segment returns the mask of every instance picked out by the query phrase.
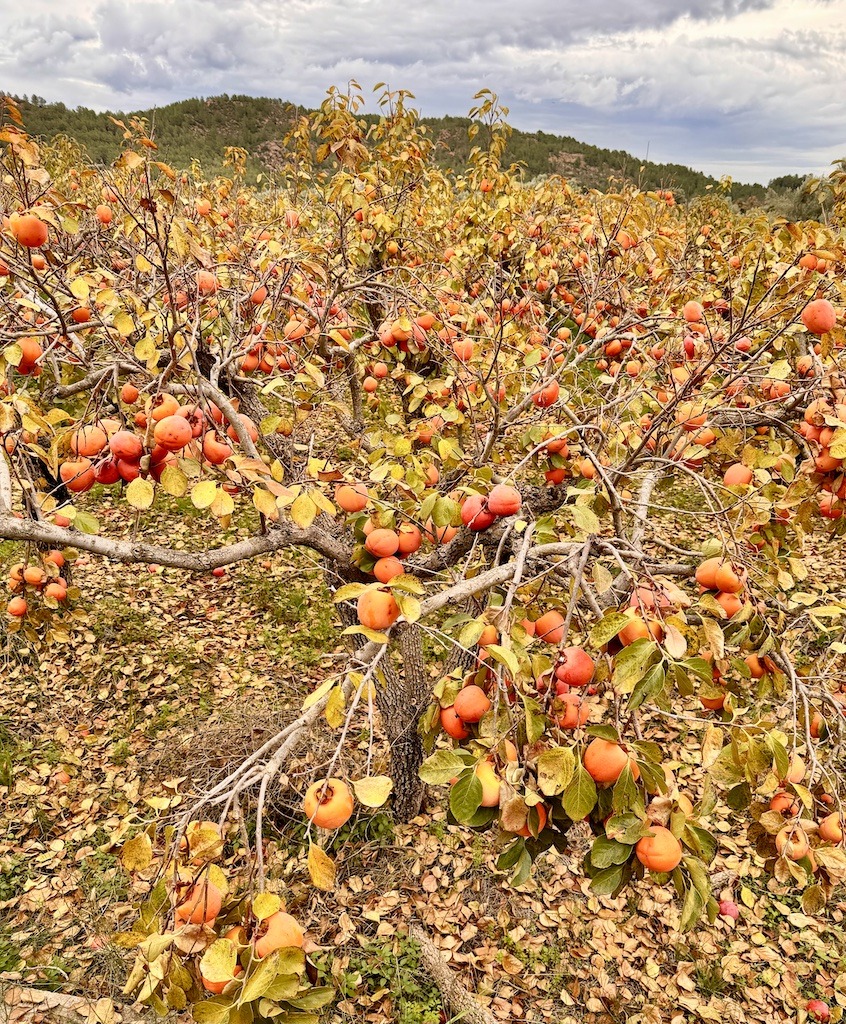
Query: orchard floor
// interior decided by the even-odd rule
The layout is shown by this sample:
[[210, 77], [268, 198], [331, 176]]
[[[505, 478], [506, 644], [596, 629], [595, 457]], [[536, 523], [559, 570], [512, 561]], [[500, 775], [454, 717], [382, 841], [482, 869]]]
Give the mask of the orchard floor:
[[[26, 985], [89, 997], [119, 996], [130, 955], [109, 944], [111, 934], [131, 923], [133, 891], [117, 857], [121, 841], [140, 825], [178, 810], [201, 776], [260, 738], [272, 718], [298, 708], [309, 687], [337, 663], [337, 637], [330, 602], [308, 561], [299, 558], [293, 570], [281, 557], [232, 569], [221, 579], [114, 565], [83, 557], [73, 575], [88, 606], [64, 643], [51, 646], [38, 662], [14, 637], [4, 643], [5, 702], [0, 717], [0, 986]], [[295, 798], [273, 807], [278, 830], [268, 851], [273, 884], [284, 883], [288, 909], [307, 925], [312, 957], [339, 987], [339, 999], [325, 1020], [438, 1024], [440, 1003], [404, 930], [409, 921], [422, 923], [467, 987], [489, 1000], [495, 1017], [508, 1021], [607, 1024], [802, 1020], [809, 997], [846, 1006], [846, 903], [842, 894], [818, 919], [803, 915], [799, 891], [778, 886], [746, 851], [742, 827], [722, 805], [709, 821], [722, 844], [713, 869], [717, 893], [740, 904], [740, 919], [678, 932], [680, 906], [670, 888], [645, 883], [615, 899], [594, 897], [577, 868], [585, 839], [574, 835], [570, 854], [541, 857], [528, 884], [512, 890], [492, 867], [503, 841], [449, 826], [433, 792], [427, 813], [399, 829], [383, 814], [365, 814], [332, 843], [340, 880], [334, 893], [320, 893], [308, 883], [302, 825]], [[699, 733], [668, 733], [681, 779], [695, 792], [694, 759]], [[289, 774], [295, 790], [319, 768], [314, 757]], [[15, 1008], [8, 1019], [62, 1020], [47, 1011]], [[197, 523], [186, 519], [172, 528], [189, 538]]]

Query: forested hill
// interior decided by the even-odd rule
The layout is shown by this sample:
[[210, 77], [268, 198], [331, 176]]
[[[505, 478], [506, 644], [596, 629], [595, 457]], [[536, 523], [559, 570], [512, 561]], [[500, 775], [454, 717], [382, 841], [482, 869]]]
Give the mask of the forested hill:
[[[151, 110], [132, 112], [147, 118], [163, 159], [177, 166], [185, 166], [197, 158], [208, 173], [221, 169], [226, 146], [244, 147], [251, 155], [250, 170], [272, 171], [280, 152], [282, 141], [294, 117], [304, 110], [288, 102], [275, 99], [225, 95], [206, 99], [189, 99]], [[643, 188], [674, 188], [684, 197], [696, 196], [717, 183], [715, 178], [681, 165], [643, 161], [623, 151], [603, 149], [567, 137], [538, 132], [513, 131], [505, 161], [523, 163], [527, 179], [545, 173], [558, 173], [586, 187], [606, 188], [610, 177], [638, 180]], [[121, 133], [106, 114], [81, 107], [74, 109], [33, 96], [18, 99], [28, 132], [49, 139], [63, 132], [83, 145], [93, 162], [107, 163], [116, 157], [121, 143]], [[468, 118], [448, 117], [423, 119], [431, 126], [438, 162], [447, 167], [462, 167], [471, 148], [467, 137]], [[791, 192], [802, 182], [800, 176], [789, 176], [770, 183], [770, 187], [734, 183], [731, 195], [735, 200], [762, 201], [767, 194]]]

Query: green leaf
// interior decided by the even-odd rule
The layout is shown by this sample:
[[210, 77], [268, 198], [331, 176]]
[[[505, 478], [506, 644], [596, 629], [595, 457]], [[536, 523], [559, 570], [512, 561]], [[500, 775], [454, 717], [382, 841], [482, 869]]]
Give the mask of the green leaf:
[[425, 588], [419, 579], [413, 575], [407, 573], [403, 573], [393, 578], [389, 584], [392, 590], [399, 590], [410, 594], [421, 595], [425, 594]]
[[127, 487], [125, 494], [126, 499], [129, 505], [138, 510], [146, 510], [152, 505], [155, 494], [153, 484], [148, 480], [138, 477], [131, 481]]
[[591, 880], [590, 889], [598, 895], [614, 895], [624, 884], [627, 873], [624, 865], [615, 865], [599, 871]]
[[618, 731], [614, 726], [608, 725], [598, 725], [589, 726], [585, 731], [586, 736], [600, 738], [610, 742], [619, 743], [619, 735]]
[[276, 1001], [289, 999], [295, 997], [300, 988], [301, 980], [299, 974], [278, 974], [264, 994], [265, 999]]
[[702, 896], [695, 886], [691, 885], [686, 892], [681, 914], [681, 919], [680, 926], [682, 931], [690, 930], [700, 919], [705, 902]]
[[639, 792], [632, 771], [631, 761], [628, 761], [613, 788], [612, 797], [612, 808], [615, 813], [621, 813], [633, 808], [639, 796]]
[[372, 584], [358, 583], [349, 583], [342, 586], [336, 590], [333, 596], [333, 602], [337, 604], [344, 601], [357, 599], [363, 593], [371, 588]]
[[532, 858], [528, 850], [524, 848], [521, 853], [516, 865], [515, 870], [508, 882], [514, 886], [518, 886], [526, 882], [530, 876], [532, 863]]
[[615, 689], [621, 693], [630, 693], [641, 677], [650, 660], [658, 654], [659, 648], [655, 642], [646, 638], [640, 638], [617, 654], [615, 658], [613, 681]]
[[319, 1009], [327, 1005], [335, 998], [335, 989], [329, 986], [313, 987], [311, 990], [296, 999], [288, 1000], [291, 1005], [299, 1009], [310, 1010]]
[[464, 760], [460, 754], [450, 750], [443, 749], [435, 752], [423, 762], [419, 770], [420, 779], [428, 784], [435, 785], [447, 783], [453, 778], [459, 775], [468, 767], [468, 763]]
[[571, 782], [575, 771], [576, 759], [571, 749], [562, 747], [557, 747], [542, 752], [537, 759], [537, 769], [538, 787], [545, 796], [555, 796], [563, 792]]
[[599, 836], [594, 840], [590, 853], [590, 860], [593, 867], [600, 869], [621, 865], [627, 862], [631, 855], [633, 847], [605, 836]]
[[519, 676], [520, 668], [519, 662], [513, 650], [505, 648], [498, 644], [492, 644], [487, 647], [488, 654], [507, 668], [513, 677]]
[[191, 1010], [194, 1021], [198, 1024], [229, 1024], [232, 1002], [227, 998], [220, 995], [193, 1005]]
[[594, 535], [600, 532], [601, 528], [600, 521], [592, 509], [587, 504], [576, 504], [568, 507], [577, 530], [581, 533], [587, 535]]
[[634, 711], [655, 694], [662, 690], [665, 683], [665, 670], [663, 664], [657, 664], [650, 669], [634, 687], [628, 699], [628, 708], [630, 712]]
[[439, 529], [450, 525], [460, 519], [460, 506], [454, 500], [440, 496], [436, 500], [432, 512], [431, 517], [434, 523]]
[[395, 594], [395, 600], [403, 616], [407, 622], [412, 623], [417, 622], [421, 616], [422, 610], [420, 601], [416, 598], [401, 592]]
[[629, 623], [629, 617], [619, 612], [614, 611], [604, 616], [591, 630], [589, 636], [589, 642], [592, 647], [599, 648], [606, 644], [619, 633], [621, 629]]
[[279, 951], [274, 951], [253, 966], [246, 978], [238, 999], [239, 1005], [250, 1002], [266, 994], [275, 979], [278, 972], [279, 958]]
[[585, 769], [581, 762], [577, 762], [573, 777], [564, 792], [562, 804], [565, 813], [574, 821], [580, 821], [587, 817], [596, 804], [597, 798], [597, 792], [595, 782]]
[[482, 621], [478, 619], [474, 619], [465, 624], [460, 633], [458, 639], [460, 646], [466, 649], [475, 645], [481, 636], [485, 628], [486, 624]]
[[481, 804], [483, 793], [482, 784], [473, 771], [465, 773], [451, 789], [449, 803], [451, 812], [457, 821], [464, 822], [473, 816]]
[[496, 861], [496, 868], [501, 871], [507, 871], [516, 865], [525, 849], [525, 839], [519, 838], [506, 848]]

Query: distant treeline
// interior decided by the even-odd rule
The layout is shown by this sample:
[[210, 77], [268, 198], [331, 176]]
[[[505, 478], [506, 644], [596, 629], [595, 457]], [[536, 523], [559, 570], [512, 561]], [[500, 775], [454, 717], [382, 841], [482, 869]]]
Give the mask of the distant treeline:
[[[196, 159], [209, 174], [222, 171], [224, 150], [229, 146], [241, 147], [250, 154], [248, 169], [253, 174], [272, 171], [279, 157], [282, 142], [295, 117], [307, 110], [277, 99], [222, 95], [205, 99], [190, 99], [133, 114], [146, 118], [164, 161], [181, 168]], [[584, 187], [606, 189], [610, 178], [635, 181], [643, 188], [673, 188], [682, 199], [700, 195], [720, 184], [714, 177], [678, 164], [665, 164], [640, 160], [627, 152], [596, 147], [566, 136], [513, 130], [505, 156], [505, 163], [521, 163], [526, 179], [555, 172]], [[107, 114], [26, 96], [17, 98], [28, 132], [48, 140], [62, 133], [79, 142], [94, 163], [108, 163], [117, 156], [123, 138]], [[801, 175], [788, 175], [773, 179], [768, 185], [733, 183], [730, 197], [743, 206], [774, 206], [788, 215], [814, 216], [813, 202], [808, 209], [798, 209], [808, 204], [800, 192], [804, 179]], [[431, 130], [437, 163], [457, 170], [465, 164], [471, 147], [467, 132], [470, 121], [463, 117], [423, 118]], [[780, 209], [795, 202], [797, 211]], [[116, 112], [115, 117], [124, 118], [131, 115]]]

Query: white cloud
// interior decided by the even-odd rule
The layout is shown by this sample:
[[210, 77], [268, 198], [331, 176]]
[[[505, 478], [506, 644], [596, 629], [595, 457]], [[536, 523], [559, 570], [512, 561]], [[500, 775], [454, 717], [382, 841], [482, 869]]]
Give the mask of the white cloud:
[[648, 5], [612, 0], [603, 3], [495, 0], [435, 0], [403, 7], [393, 0], [67, 0], [58, 14], [55, 0], [32, 0], [7, 22], [0, 38], [0, 88], [98, 108], [141, 109], [180, 98], [224, 92], [276, 96], [307, 104], [318, 104], [328, 86], [356, 78], [366, 87], [380, 79], [413, 91], [424, 114], [464, 113], [480, 86], [492, 87], [511, 108], [511, 120], [517, 127], [558, 133], [656, 158], [761, 181], [788, 171], [822, 170], [846, 148], [846, 111], [837, 94], [846, 44], [846, 0], [654, 0]]

